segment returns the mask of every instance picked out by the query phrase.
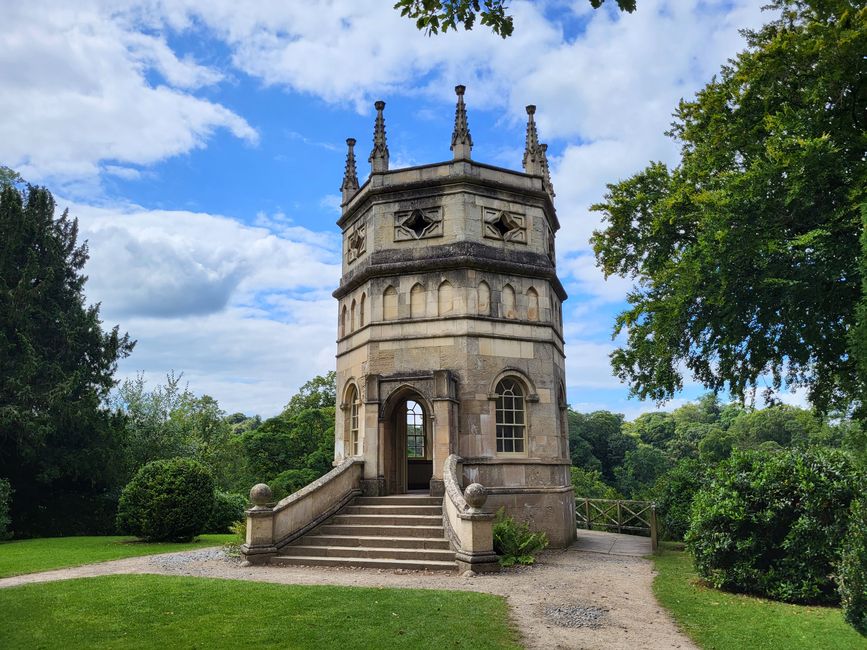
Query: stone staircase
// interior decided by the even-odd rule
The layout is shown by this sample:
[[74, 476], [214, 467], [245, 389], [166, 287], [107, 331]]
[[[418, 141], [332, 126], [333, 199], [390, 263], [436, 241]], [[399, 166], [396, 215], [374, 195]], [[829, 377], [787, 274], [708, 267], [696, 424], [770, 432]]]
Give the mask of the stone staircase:
[[310, 532], [282, 549], [279, 555], [271, 559], [271, 564], [286, 565], [364, 567], [370, 568], [456, 571], [455, 554], [445, 536], [442, 520], [442, 498], [415, 494], [380, 497], [358, 497], [336, 514]]

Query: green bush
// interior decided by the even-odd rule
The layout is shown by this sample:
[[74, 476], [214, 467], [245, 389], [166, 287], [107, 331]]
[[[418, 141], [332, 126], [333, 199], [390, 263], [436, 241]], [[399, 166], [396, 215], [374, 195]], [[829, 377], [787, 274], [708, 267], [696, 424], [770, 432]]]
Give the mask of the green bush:
[[11, 522], [10, 514], [12, 493], [13, 491], [9, 482], [4, 479], [0, 479], [0, 540], [7, 539], [11, 536], [10, 526]]
[[532, 532], [527, 524], [517, 522], [510, 516], [505, 515], [505, 510], [501, 508], [497, 513], [493, 528], [494, 551], [500, 556], [500, 564], [505, 567], [517, 564], [529, 565], [535, 562], [535, 554], [545, 549], [549, 543], [545, 532]]
[[275, 500], [280, 500], [304, 487], [321, 476], [317, 471], [310, 469], [290, 469], [279, 474], [268, 483], [272, 490]]
[[867, 499], [863, 496], [853, 502], [850, 512], [848, 533], [844, 541], [837, 576], [838, 587], [845, 620], [861, 634], [867, 636]]
[[200, 462], [185, 458], [152, 461], [141, 468], [122, 492], [118, 506], [117, 527], [121, 533], [131, 534], [143, 539], [155, 541], [189, 541], [204, 531], [214, 505], [214, 481], [208, 470]]
[[241, 545], [245, 543], [246, 539], [246, 520], [245, 518], [233, 523], [230, 527], [230, 532], [235, 535], [235, 538], [223, 545], [223, 549], [226, 555], [233, 558], [238, 558], [241, 554], [240, 549]]
[[211, 515], [206, 525], [205, 532], [222, 534], [228, 532], [233, 524], [244, 518], [244, 511], [247, 504], [247, 498], [243, 495], [216, 490], [214, 493], [214, 501]]
[[693, 501], [696, 494], [701, 487], [705, 479], [705, 465], [697, 460], [693, 459], [684, 459], [679, 462], [668, 472], [658, 479], [653, 490], [653, 499], [657, 506], [657, 512], [661, 527], [661, 535], [666, 539], [682, 541], [689, 527]]
[[783, 452], [736, 451], [729, 460], [721, 463], [695, 498], [690, 529], [686, 536], [688, 547], [693, 554], [698, 574], [717, 588], [760, 595], [787, 602], [830, 604], [839, 601], [832, 573], [840, 555], [840, 543], [846, 533], [849, 507], [860, 484], [847, 454], [834, 450], [816, 450], [791, 450]]

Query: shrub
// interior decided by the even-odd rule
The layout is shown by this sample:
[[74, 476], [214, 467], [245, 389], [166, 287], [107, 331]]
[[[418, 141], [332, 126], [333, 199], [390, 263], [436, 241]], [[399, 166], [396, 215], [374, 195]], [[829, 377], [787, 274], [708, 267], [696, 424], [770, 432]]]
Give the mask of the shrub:
[[863, 635], [867, 636], [867, 498], [863, 497], [853, 502], [850, 512], [849, 529], [843, 545], [837, 576], [838, 587], [845, 620]]
[[203, 532], [211, 514], [214, 502], [214, 481], [208, 470], [200, 462], [185, 458], [153, 461], [141, 467], [122, 493], [118, 504], [117, 527], [122, 532], [153, 541], [188, 541]]
[[500, 556], [500, 564], [505, 567], [517, 564], [529, 565], [535, 562], [535, 554], [545, 549], [549, 543], [545, 532], [532, 532], [527, 524], [517, 522], [510, 516], [505, 515], [505, 509], [501, 508], [497, 513], [493, 528], [494, 551]]
[[706, 486], [699, 490], [694, 501], [691, 524], [685, 540], [693, 554], [698, 574], [717, 588], [761, 595], [787, 602], [831, 604], [839, 600], [831, 571], [839, 559], [840, 542], [846, 532], [848, 511], [858, 485], [856, 474], [847, 456], [838, 450], [792, 450], [773, 454], [759, 451], [735, 452], [730, 459], [720, 464]]
[[290, 469], [279, 474], [268, 483], [273, 492], [275, 500], [280, 500], [304, 487], [319, 478], [320, 474], [314, 470], [310, 469]]
[[694, 459], [684, 459], [679, 462], [668, 472], [659, 478], [653, 489], [653, 499], [656, 504], [661, 526], [661, 533], [664, 538], [679, 541], [683, 539], [689, 527], [693, 501], [696, 494], [705, 480], [704, 464]]
[[216, 490], [214, 493], [214, 502], [210, 517], [205, 528], [205, 532], [212, 533], [225, 533], [229, 531], [231, 526], [244, 518], [244, 511], [247, 504], [247, 498], [243, 495]]
[[571, 481], [576, 498], [603, 499], [619, 499], [623, 497], [612, 487], [604, 483], [600, 470], [588, 470], [581, 467], [571, 467]]
[[5, 479], [0, 479], [0, 540], [7, 539], [11, 536], [10, 526], [11, 522], [10, 514], [12, 493], [13, 491], [9, 482]]
[[245, 518], [233, 523], [230, 527], [230, 532], [236, 535], [234, 539], [224, 544], [223, 549], [225, 553], [228, 557], [237, 558], [241, 556], [240, 547], [246, 540], [246, 520]]

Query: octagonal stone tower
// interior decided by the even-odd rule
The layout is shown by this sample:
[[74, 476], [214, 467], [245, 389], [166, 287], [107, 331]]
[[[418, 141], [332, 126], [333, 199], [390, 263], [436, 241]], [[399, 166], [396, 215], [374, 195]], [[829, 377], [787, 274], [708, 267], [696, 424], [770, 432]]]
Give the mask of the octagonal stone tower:
[[337, 363], [338, 407], [336, 417], [335, 459], [356, 456], [364, 459], [364, 493], [371, 495], [399, 494], [418, 489], [441, 496], [443, 464], [449, 453], [461, 456], [464, 485], [478, 481], [488, 489], [490, 508], [505, 507], [509, 513], [548, 533], [553, 545], [567, 545], [575, 536], [574, 497], [570, 482], [561, 306], [567, 296], [556, 274], [554, 242], [558, 228], [545, 145], [538, 142], [533, 106], [527, 106], [528, 122], [522, 173], [472, 161], [463, 86], [458, 86], [451, 161], [390, 171], [382, 102], [377, 102], [370, 178], [359, 188], [353, 139], [349, 139], [342, 193], [343, 274], [337, 291], [339, 328]]

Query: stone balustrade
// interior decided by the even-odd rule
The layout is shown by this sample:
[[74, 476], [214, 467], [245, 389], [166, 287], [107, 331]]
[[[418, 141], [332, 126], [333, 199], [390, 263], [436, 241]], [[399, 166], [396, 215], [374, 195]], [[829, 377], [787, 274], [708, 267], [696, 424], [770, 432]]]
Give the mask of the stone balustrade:
[[499, 570], [498, 558], [493, 548], [493, 527], [494, 513], [481, 510], [487, 498], [487, 490], [480, 483], [472, 483], [462, 492], [460, 485], [460, 457], [454, 454], [448, 456], [444, 464], [443, 476], [445, 491], [443, 502], [443, 518], [444, 524], [456, 553], [456, 561], [460, 571], [491, 572]]
[[240, 547], [243, 560], [252, 564], [266, 563], [283, 547], [311, 530], [337, 512], [350, 501], [361, 493], [363, 461], [357, 458], [347, 458], [325, 475], [271, 506], [272, 492], [266, 484], [255, 485], [249, 495], [254, 506], [246, 511], [246, 542]]

